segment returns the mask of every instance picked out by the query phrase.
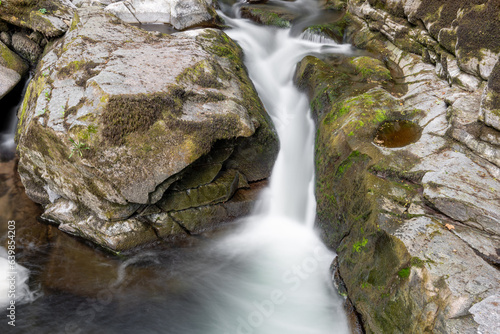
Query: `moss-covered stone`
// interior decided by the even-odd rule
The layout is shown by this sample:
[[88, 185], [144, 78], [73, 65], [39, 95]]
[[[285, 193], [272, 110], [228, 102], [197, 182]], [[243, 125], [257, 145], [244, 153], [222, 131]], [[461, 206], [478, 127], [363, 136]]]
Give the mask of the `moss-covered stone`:
[[397, 99], [382, 87], [391, 88], [386, 83], [391, 77], [391, 72], [380, 59], [369, 57], [337, 58], [324, 61], [308, 56], [298, 64], [295, 79], [299, 86], [309, 94], [311, 106], [317, 118], [317, 132], [315, 150], [317, 212], [317, 224], [324, 242], [337, 251], [339, 263], [339, 272], [346, 285], [349, 296], [358, 311], [362, 314], [367, 332], [402, 333], [405, 328], [427, 327], [426, 317], [409, 320], [405, 312], [419, 313], [419, 304], [409, 297], [410, 292], [411, 257], [404, 243], [392, 234], [405, 220], [412, 217], [407, 211], [421, 189], [418, 183], [422, 176], [405, 173], [418, 163], [419, 159], [414, 156], [399, 152], [383, 154], [372, 142], [378, 127], [386, 121], [411, 119], [419, 116], [419, 112], [405, 111]]
[[73, 15], [74, 8], [68, 6], [64, 3], [56, 0], [20, 0], [16, 1], [4, 1], [0, 7], [0, 19], [17, 26], [30, 29], [41, 33], [47, 37], [57, 37], [62, 35], [68, 28], [64, 20], [70, 21]]
[[283, 7], [263, 5], [259, 6], [245, 5], [241, 7], [241, 15], [243, 18], [247, 18], [261, 24], [275, 26], [281, 28], [287, 28], [291, 26], [290, 22], [297, 17], [297, 15], [287, 10]]
[[15, 71], [21, 75], [21, 76], [25, 74], [28, 69], [28, 65], [16, 54], [12, 51], [4, 44], [0, 40], [0, 65], [6, 67]]
[[487, 49], [494, 53], [500, 53], [500, 40], [494, 36], [500, 35], [500, 26], [498, 22], [500, 14], [500, 6], [498, 2], [493, 0], [488, 1], [471, 1], [470, 9], [462, 16], [458, 23], [457, 32], [457, 43], [456, 47], [464, 61], [471, 58], [476, 58], [480, 60], [484, 57], [481, 50]]
[[[228, 201], [237, 189], [248, 186], [247, 181], [257, 181], [269, 177], [278, 149], [278, 140], [272, 124], [241, 62], [242, 51], [224, 32], [211, 29], [191, 31], [170, 36], [156, 36], [131, 26], [114, 24], [116, 19], [96, 7], [79, 9], [77, 23], [60, 42], [52, 44], [45, 54], [29, 87], [20, 114], [19, 139], [20, 169], [29, 197], [48, 206], [54, 197], [60, 197], [62, 202], [77, 207], [77, 211], [64, 211], [63, 204], [51, 206], [53, 219], [69, 232], [108, 246], [135, 247], [128, 243], [127, 231], [123, 229], [115, 235], [117, 221], [135, 226], [129, 237], [135, 240], [148, 240], [153, 230], [147, 227], [149, 216], [172, 211], [186, 211], [200, 207], [220, 205]], [[213, 220], [213, 224], [236, 217], [224, 209]], [[165, 200], [182, 204], [163, 209], [155, 205], [165, 194]], [[92, 217], [84, 227], [76, 226], [83, 216]], [[224, 178], [228, 170], [232, 170], [230, 181]], [[182, 221], [195, 229], [196, 222]], [[161, 238], [167, 239], [165, 227]]]
[[161, 118], [177, 117], [180, 116], [182, 105], [187, 95], [186, 91], [179, 87], [172, 87], [169, 93], [161, 93], [149, 95], [144, 94], [134, 95], [120, 95], [111, 97], [107, 103], [105, 111], [102, 116], [103, 132], [104, 139], [112, 145], [120, 145], [125, 143], [125, 139], [129, 134], [137, 132], [146, 132], [156, 122]]
[[389, 69], [379, 60], [371, 57], [362, 56], [364, 57], [355, 57], [351, 62], [356, 68], [356, 72], [362, 76], [363, 80], [372, 80], [381, 82], [386, 81], [392, 79]]
[[211, 183], [192, 189], [188, 189], [184, 191], [172, 191], [165, 194], [164, 199], [157, 204], [164, 212], [184, 210], [190, 208], [225, 202], [229, 200], [240, 186], [242, 178], [244, 182], [244, 176], [234, 170], [230, 170], [223, 172]]

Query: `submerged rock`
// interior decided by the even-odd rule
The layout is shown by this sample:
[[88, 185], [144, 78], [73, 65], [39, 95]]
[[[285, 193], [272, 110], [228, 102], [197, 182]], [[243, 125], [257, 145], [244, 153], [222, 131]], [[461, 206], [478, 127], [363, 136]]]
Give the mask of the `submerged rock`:
[[221, 22], [215, 10], [213, 0], [169, 0], [165, 1], [151, 0], [134, 0], [132, 1], [121, 1], [113, 3], [107, 6], [106, 10], [116, 15], [125, 22], [132, 23], [142, 23], [171, 24], [175, 29], [182, 30], [197, 26], [218, 26]]
[[[346, 37], [355, 45], [369, 50], [371, 55], [380, 54], [384, 62], [365, 67], [378, 73], [355, 68], [361, 63], [352, 58], [332, 57], [321, 60], [310, 56], [303, 59], [297, 66], [296, 83], [309, 94], [312, 109], [317, 121], [316, 168], [317, 224], [326, 243], [336, 250], [338, 257], [338, 274], [343, 280], [349, 298], [361, 316], [367, 333], [468, 333], [491, 330], [498, 315], [490, 314], [492, 302], [500, 292], [500, 275], [498, 271], [500, 242], [499, 218], [500, 169], [496, 157], [500, 149], [494, 144], [500, 133], [483, 123], [481, 116], [490, 113], [491, 90], [498, 84], [493, 69], [486, 91], [478, 76], [473, 76], [479, 84], [471, 94], [438, 77], [435, 65], [423, 62], [423, 58], [399, 49], [380, 27], [381, 34], [371, 31], [377, 22], [389, 23], [389, 14], [379, 13], [384, 17], [377, 21], [371, 16], [367, 23], [353, 16]], [[380, 126], [389, 122], [411, 122], [421, 127], [421, 135], [405, 146], [392, 148], [374, 143]], [[391, 68], [390, 64], [398, 66], [407, 86], [405, 91], [393, 89], [384, 74]], [[375, 15], [364, 1], [361, 9], [365, 16]], [[395, 7], [406, 2], [387, 2]], [[359, 2], [350, 1], [351, 7]], [[368, 77], [359, 76], [364, 71]], [[367, 64], [377, 63], [371, 59]]]
[[[241, 49], [221, 31], [206, 29], [168, 35], [149, 33], [122, 23], [118, 18], [97, 8], [88, 7], [79, 10], [73, 21], [71, 30], [46, 52], [28, 89], [21, 109], [18, 133], [20, 162], [18, 168], [29, 197], [45, 206], [44, 217], [59, 224], [62, 230], [81, 236], [113, 250], [126, 249], [155, 240], [157, 236], [184, 235], [214, 228], [216, 222], [207, 223], [192, 216], [176, 214], [197, 208], [206, 209], [225, 201], [229, 205], [237, 189], [248, 187], [248, 183], [268, 178], [278, 150], [278, 140], [272, 125], [247, 75], [241, 59]], [[238, 215], [224, 211], [216, 221], [227, 221]], [[234, 181], [226, 182], [230, 173]]]

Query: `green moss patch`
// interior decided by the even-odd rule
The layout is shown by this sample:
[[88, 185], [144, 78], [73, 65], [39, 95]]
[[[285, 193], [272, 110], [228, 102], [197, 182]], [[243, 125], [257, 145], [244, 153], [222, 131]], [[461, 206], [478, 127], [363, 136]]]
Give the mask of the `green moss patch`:
[[220, 88], [223, 86], [221, 80], [228, 78], [228, 74], [217, 64], [211, 64], [205, 60], [200, 62], [199, 62], [194, 66], [185, 70], [176, 78], [177, 82], [184, 82], [193, 83], [206, 88]]
[[72, 61], [67, 65], [60, 69], [57, 73], [59, 78], [65, 78], [71, 77], [76, 78], [76, 84], [80, 86], [85, 86], [86, 81], [100, 72], [94, 69], [100, 64], [98, 64], [92, 61]]
[[22, 75], [27, 72], [28, 66], [21, 58], [2, 43], [0, 41], [0, 65], [8, 68], [13, 70]]
[[290, 28], [290, 21], [294, 19], [295, 15], [282, 10], [279, 8], [274, 9], [270, 6], [266, 8], [262, 6], [261, 8], [257, 8], [252, 6], [242, 6], [241, 9], [241, 15], [243, 18], [247, 18], [261, 24], [275, 26], [281, 28]]
[[399, 270], [397, 274], [398, 274], [399, 278], [404, 279], [409, 277], [411, 272], [411, 268], [404, 268], [400, 270]]
[[104, 139], [111, 145], [119, 145], [123, 144], [126, 136], [134, 132], [145, 132], [158, 120], [162, 117], [169, 116], [180, 116], [182, 105], [188, 94], [181, 88], [175, 87], [168, 93], [127, 95], [111, 96], [106, 106], [106, 108], [102, 116], [103, 132]]
[[481, 49], [488, 49], [495, 53], [500, 52], [500, 28], [499, 19], [500, 21], [500, 2], [493, 0], [485, 2], [483, 1], [471, 1], [472, 4], [477, 4], [464, 14], [458, 25], [457, 32], [457, 36], [459, 43], [457, 46], [461, 53], [460, 56], [466, 58], [475, 58], [482, 59]]
[[389, 70], [380, 60], [370, 57], [362, 56], [364, 57], [357, 57], [351, 60], [351, 64], [355, 65], [356, 73], [361, 74], [362, 80], [367, 81], [381, 81], [379, 82], [387, 81], [392, 79], [391, 74]]

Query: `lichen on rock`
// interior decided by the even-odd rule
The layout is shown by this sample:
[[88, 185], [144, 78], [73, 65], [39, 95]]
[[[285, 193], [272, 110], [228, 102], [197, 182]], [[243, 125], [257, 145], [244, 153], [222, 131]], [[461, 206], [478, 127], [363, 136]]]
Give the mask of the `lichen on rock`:
[[[439, 78], [433, 64], [424, 63], [425, 59], [395, 45], [393, 36], [387, 33], [370, 31], [369, 27], [376, 27], [374, 9], [386, 20], [402, 21], [409, 13], [401, 2], [349, 1], [349, 9], [358, 4], [363, 7], [352, 10], [369, 22], [352, 17], [350, 26], [346, 27], [346, 39], [356, 46], [367, 50], [373, 58], [325, 57], [319, 59], [308, 56], [297, 65], [295, 81], [308, 95], [318, 128], [315, 151], [317, 212], [317, 225], [325, 242], [337, 251], [337, 275], [343, 279], [349, 299], [360, 314], [367, 333], [441, 332], [474, 332], [485, 323], [473, 319], [485, 319], [485, 314], [471, 316], [469, 310], [482, 309], [474, 306], [484, 299], [499, 293], [498, 256], [494, 253], [500, 238], [498, 230], [498, 198], [500, 169], [495, 164], [496, 147], [481, 140], [487, 137], [493, 143], [498, 132], [482, 123], [496, 81], [493, 69], [484, 95], [481, 80], [475, 75], [476, 84], [468, 87], [470, 93]], [[405, 146], [392, 148], [374, 143], [378, 127], [388, 121], [410, 121], [421, 128], [421, 137]], [[398, 82], [388, 85], [387, 69]], [[453, 83], [461, 76], [457, 73]], [[484, 105], [480, 116], [480, 104]]]
[[0, 99], [6, 95], [10, 90], [14, 88], [16, 84], [20, 81], [22, 76], [27, 72], [28, 67], [26, 63], [15, 53], [8, 48], [5, 44], [0, 41]]
[[[181, 183], [191, 189], [206, 184], [207, 189], [218, 183], [217, 174], [235, 170], [240, 180], [259, 181], [269, 176], [278, 148], [278, 141], [274, 128], [259, 99], [241, 61], [241, 49], [221, 31], [206, 29], [170, 35], [156, 35], [122, 23], [115, 17], [96, 8], [87, 7], [77, 11], [73, 28], [45, 54], [29, 87], [21, 109], [18, 134], [20, 162], [19, 171], [28, 195], [46, 208], [45, 218], [61, 224], [65, 231], [79, 235], [110, 249], [118, 250], [135, 246], [152, 239], [141, 234], [151, 235], [155, 225], [146, 218], [159, 209], [155, 205], [171, 186], [175, 186], [194, 168], [200, 168], [198, 161], [221, 155], [211, 150], [223, 142], [229, 153], [218, 160], [217, 171], [207, 165], [210, 180], [202, 178]], [[246, 181], [224, 189], [218, 198], [229, 201], [238, 188], [248, 187]], [[203, 200], [193, 201], [189, 207], [206, 206], [219, 202]], [[163, 212], [169, 215], [186, 207], [173, 205]], [[131, 235], [117, 226], [130, 224]], [[242, 159], [241, 150], [253, 152]], [[65, 211], [67, 204], [74, 209]]]

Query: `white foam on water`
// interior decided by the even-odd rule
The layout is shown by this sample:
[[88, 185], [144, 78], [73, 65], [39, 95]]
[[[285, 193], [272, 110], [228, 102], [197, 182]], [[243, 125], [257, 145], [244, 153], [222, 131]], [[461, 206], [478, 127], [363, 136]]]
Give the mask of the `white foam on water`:
[[11, 300], [15, 301], [16, 305], [34, 301], [37, 297], [37, 293], [30, 291], [28, 284], [29, 274], [29, 270], [21, 265], [14, 264], [14, 268], [12, 268], [8, 258], [8, 252], [4, 247], [0, 247], [0, 307], [5, 307], [10, 304]]
[[329, 268], [336, 255], [324, 246], [312, 228], [315, 220], [316, 203], [314, 195], [314, 145], [315, 127], [310, 114], [308, 98], [293, 85], [293, 76], [297, 62], [307, 55], [328, 52], [347, 53], [351, 47], [347, 45], [326, 45], [320, 41], [304, 39], [303, 36], [292, 37], [289, 29], [279, 29], [255, 25], [247, 20], [229, 18], [224, 16], [225, 22], [233, 28], [225, 32], [243, 48], [248, 72], [267, 111], [275, 124], [280, 140], [280, 151], [273, 169], [270, 185], [262, 194], [260, 204], [252, 215], [245, 219], [244, 227], [239, 232], [220, 241], [215, 248], [221, 259], [228, 258], [233, 263], [241, 263], [241, 271], [230, 277], [219, 277], [221, 298], [211, 304], [214, 322], [212, 333], [264, 334], [349, 333], [348, 326], [342, 307], [342, 300], [333, 289]]

